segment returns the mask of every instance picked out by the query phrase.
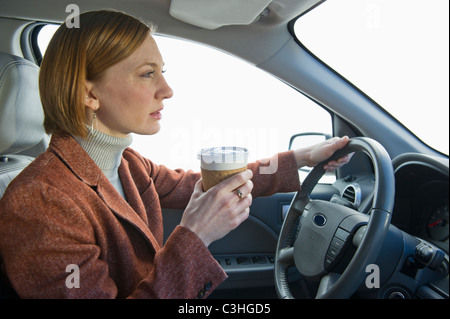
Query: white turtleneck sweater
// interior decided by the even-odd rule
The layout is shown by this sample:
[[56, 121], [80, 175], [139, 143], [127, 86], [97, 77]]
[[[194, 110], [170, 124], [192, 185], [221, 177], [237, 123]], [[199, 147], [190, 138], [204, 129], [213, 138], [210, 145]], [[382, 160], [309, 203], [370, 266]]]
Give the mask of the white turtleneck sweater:
[[126, 148], [130, 146], [132, 142], [132, 138], [131, 134], [124, 138], [120, 138], [108, 135], [98, 131], [92, 130], [90, 127], [88, 137], [84, 138], [78, 136], [74, 136], [75, 139], [87, 153], [101, 170], [111, 183], [122, 196], [126, 199], [118, 173], [118, 169], [120, 165], [123, 152]]

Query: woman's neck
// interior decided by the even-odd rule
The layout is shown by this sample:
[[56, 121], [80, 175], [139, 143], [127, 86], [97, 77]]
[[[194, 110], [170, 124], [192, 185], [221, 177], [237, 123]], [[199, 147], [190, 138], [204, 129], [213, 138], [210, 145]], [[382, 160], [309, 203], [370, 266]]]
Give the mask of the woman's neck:
[[126, 148], [130, 146], [132, 142], [132, 138], [131, 134], [124, 138], [115, 137], [89, 128], [89, 133], [87, 137], [83, 138], [79, 136], [74, 136], [74, 138], [92, 159], [119, 192], [124, 197], [121, 183], [120, 182], [118, 174], [118, 169], [120, 165], [123, 152]]

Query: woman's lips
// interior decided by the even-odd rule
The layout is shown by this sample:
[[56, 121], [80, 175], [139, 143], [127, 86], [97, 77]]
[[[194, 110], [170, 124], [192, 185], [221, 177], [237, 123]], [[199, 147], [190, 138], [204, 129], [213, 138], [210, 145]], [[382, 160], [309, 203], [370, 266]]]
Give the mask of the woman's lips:
[[159, 109], [159, 110], [152, 113], [150, 113], [150, 117], [154, 118], [152, 119], [156, 119], [158, 120], [162, 119], [162, 115], [161, 112], [163, 108]]

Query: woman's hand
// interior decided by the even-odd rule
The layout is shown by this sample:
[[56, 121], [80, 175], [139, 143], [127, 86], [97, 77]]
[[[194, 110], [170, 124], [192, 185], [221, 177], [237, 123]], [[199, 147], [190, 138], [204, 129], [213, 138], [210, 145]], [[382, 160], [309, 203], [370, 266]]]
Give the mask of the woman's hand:
[[[242, 223], [249, 215], [249, 207], [252, 202], [252, 197], [251, 193], [253, 186], [251, 179], [253, 175], [250, 169], [229, 178], [213, 187], [206, 192], [203, 191], [201, 179], [196, 184], [189, 203], [184, 211], [180, 225], [186, 227], [195, 233], [203, 242], [207, 247], [214, 241], [223, 237]], [[242, 192], [242, 200], [237, 193], [237, 188]]]
[[[343, 138], [335, 137], [320, 143], [307, 147], [295, 150], [294, 154], [299, 168], [305, 166], [313, 167], [324, 161], [333, 155], [337, 150], [342, 148], [347, 145], [349, 139], [347, 136], [341, 137]], [[327, 163], [323, 168], [327, 171], [333, 171], [343, 166], [348, 163], [353, 155], [353, 153], [351, 153], [335, 161], [331, 161]]]

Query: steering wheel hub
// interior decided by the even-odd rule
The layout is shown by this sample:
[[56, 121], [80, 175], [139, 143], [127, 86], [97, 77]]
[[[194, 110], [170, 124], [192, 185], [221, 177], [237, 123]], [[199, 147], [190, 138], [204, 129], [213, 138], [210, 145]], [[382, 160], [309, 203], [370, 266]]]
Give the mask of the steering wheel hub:
[[[324, 201], [311, 201], [305, 208], [299, 222], [299, 227], [297, 236], [294, 246], [294, 257], [295, 265], [300, 272], [304, 277], [313, 278], [323, 275], [331, 266], [335, 264], [345, 247], [350, 234], [353, 230], [349, 223], [342, 222], [352, 215], [361, 215], [349, 208], [336, 204]], [[317, 224], [317, 220], [324, 222], [323, 224]]]

